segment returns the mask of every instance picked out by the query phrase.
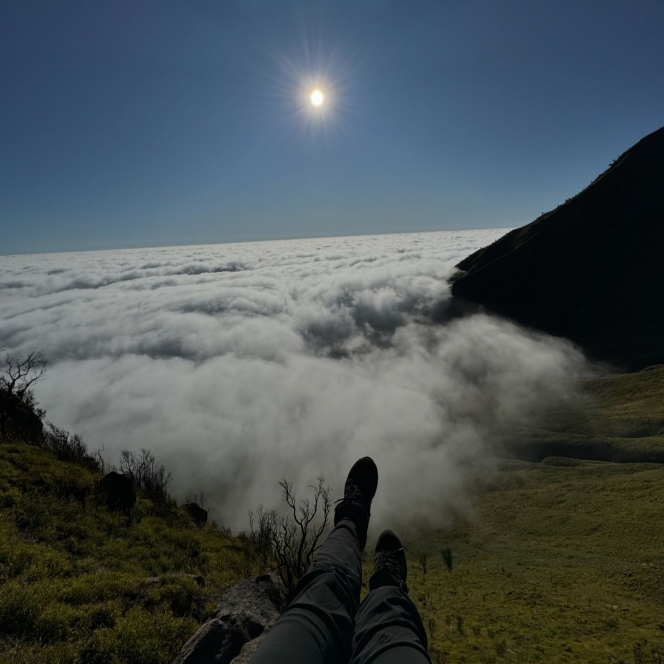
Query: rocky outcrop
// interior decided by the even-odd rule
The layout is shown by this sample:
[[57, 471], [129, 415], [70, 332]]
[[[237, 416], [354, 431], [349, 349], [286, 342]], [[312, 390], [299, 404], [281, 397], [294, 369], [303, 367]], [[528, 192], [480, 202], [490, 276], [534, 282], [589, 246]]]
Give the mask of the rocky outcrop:
[[617, 159], [608, 169], [583, 191], [526, 226], [512, 231], [491, 245], [476, 252], [462, 261], [452, 289], [455, 299], [479, 304], [491, 311], [511, 318], [522, 324], [570, 339], [588, 351], [593, 357], [635, 370], [664, 362], [664, 261], [661, 256], [664, 245], [664, 132], [664, 127], [644, 138]]
[[122, 511], [126, 511], [132, 507], [136, 501], [136, 487], [134, 482], [131, 478], [117, 472], [113, 471], [104, 476], [97, 484], [96, 488], [99, 499], [104, 504], [110, 509]]
[[44, 439], [42, 418], [35, 412], [34, 407], [4, 389], [0, 389], [0, 436], [10, 439], [20, 440], [37, 445], [42, 444]]
[[263, 575], [239, 582], [226, 593], [219, 604], [213, 617], [205, 623], [185, 645], [172, 664], [201, 664], [212, 662], [219, 664], [242, 664], [248, 661], [268, 629], [275, 623], [285, 605], [285, 589], [275, 575]]
[[145, 582], [149, 585], [154, 585], [180, 579], [187, 579], [193, 581], [201, 588], [205, 586], [205, 578], [201, 575], [182, 573], [174, 573], [170, 574], [166, 574], [161, 576], [151, 577], [147, 578]]
[[204, 509], [195, 503], [189, 503], [182, 505], [182, 508], [196, 524], [203, 525], [207, 523], [208, 517], [208, 511]]

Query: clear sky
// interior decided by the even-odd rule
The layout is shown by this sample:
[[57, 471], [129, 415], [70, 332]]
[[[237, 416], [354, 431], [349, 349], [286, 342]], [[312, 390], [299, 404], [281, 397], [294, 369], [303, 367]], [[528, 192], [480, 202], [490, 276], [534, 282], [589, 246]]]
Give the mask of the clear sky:
[[[421, 0], [62, 0], [22, 1], [3, 4], [0, 32], [0, 254], [424, 230], [515, 226], [523, 224], [582, 189], [623, 150], [664, 123], [664, 2], [660, 0], [451, 1]], [[317, 86], [325, 95], [324, 105], [316, 111], [306, 97]]]

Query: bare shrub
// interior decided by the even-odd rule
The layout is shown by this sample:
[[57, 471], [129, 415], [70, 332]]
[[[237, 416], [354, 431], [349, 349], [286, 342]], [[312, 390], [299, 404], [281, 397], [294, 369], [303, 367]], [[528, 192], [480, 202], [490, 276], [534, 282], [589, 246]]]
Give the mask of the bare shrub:
[[426, 553], [423, 553], [419, 555], [418, 560], [422, 570], [423, 574], [426, 575], [427, 573], [427, 567], [428, 557]]
[[329, 495], [329, 487], [325, 486], [324, 476], [320, 475], [316, 484], [310, 487], [313, 491], [313, 498], [298, 500], [291, 481], [284, 479], [279, 483], [282, 489], [283, 498], [287, 506], [287, 515], [283, 516], [272, 510], [267, 510], [261, 505], [256, 512], [249, 512], [251, 536], [257, 548], [266, 559], [268, 553], [273, 556], [278, 573], [285, 587], [288, 601], [293, 598], [298, 581], [305, 574], [321, 544], [321, 537], [328, 526], [331, 503]]
[[451, 573], [454, 565], [454, 560], [452, 552], [450, 548], [446, 548], [441, 552], [443, 560], [446, 566]]
[[207, 510], [207, 498], [205, 493], [206, 492], [202, 491], [198, 493], [189, 493], [185, 494], [185, 503], [193, 503], [202, 509]]
[[31, 389], [32, 385], [42, 378], [46, 371], [47, 361], [40, 350], [29, 354], [24, 358], [20, 356], [5, 355], [4, 365], [0, 369], [0, 388], [22, 400], [25, 401], [27, 395], [31, 393]]
[[51, 423], [47, 423], [47, 431], [43, 434], [46, 447], [53, 451], [58, 458], [65, 461], [69, 461], [96, 468], [98, 465], [97, 461], [89, 454], [87, 445], [79, 434], [71, 434], [65, 430], [57, 427]]
[[8, 431], [8, 421], [12, 398], [17, 400], [28, 407], [39, 419], [43, 419], [46, 412], [38, 408], [32, 390], [32, 386], [43, 377], [46, 371], [47, 362], [41, 351], [29, 353], [26, 357], [6, 355], [4, 361], [0, 366], [0, 435], [6, 438]]
[[251, 540], [262, 559], [266, 566], [268, 557], [272, 552], [272, 535], [278, 516], [274, 510], [266, 510], [261, 504], [255, 512], [249, 511], [249, 520], [251, 535]]
[[133, 479], [138, 489], [147, 497], [156, 503], [165, 503], [169, 498], [167, 487], [172, 478], [171, 473], [166, 470], [163, 464], [159, 464], [150, 450], [141, 449], [140, 453], [125, 450], [121, 451], [120, 472]]
[[633, 645], [634, 664], [645, 664], [645, 650], [643, 642], [638, 642]]

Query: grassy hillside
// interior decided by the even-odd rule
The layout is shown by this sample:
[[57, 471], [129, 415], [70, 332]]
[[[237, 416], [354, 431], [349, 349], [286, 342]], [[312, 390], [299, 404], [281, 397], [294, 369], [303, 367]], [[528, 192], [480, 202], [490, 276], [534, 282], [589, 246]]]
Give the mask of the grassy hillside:
[[[498, 474], [495, 485], [475, 500], [471, 514], [451, 532], [437, 531], [410, 533], [406, 542], [409, 560], [411, 594], [420, 607], [431, 641], [434, 662], [533, 662], [660, 663], [664, 661], [664, 470], [663, 466], [581, 462], [570, 467], [569, 460], [551, 460], [539, 465], [519, 462]], [[452, 572], [444, 564], [441, 551], [449, 546], [455, 561]], [[421, 555], [427, 554], [427, 574], [422, 572]]]
[[224, 590], [237, 581], [261, 571], [249, 544], [209, 526], [199, 528], [172, 504], [160, 507], [141, 497], [128, 517], [97, 506], [91, 491], [99, 475], [79, 465], [58, 460], [51, 451], [22, 443], [0, 442], [0, 662], [105, 663], [161, 664], [169, 661], [215, 606]]
[[625, 462], [651, 462], [664, 463], [664, 365], [658, 365], [636, 373], [612, 375], [586, 383], [584, 395], [574, 404], [549, 410], [541, 414], [537, 426], [509, 432], [505, 440], [507, 448], [520, 458], [532, 461], [539, 461], [549, 456], [559, 456]]
[[[471, 512], [449, 530], [407, 532], [411, 593], [420, 608], [430, 637], [434, 662], [579, 662], [653, 664], [664, 662], [664, 466], [652, 463], [611, 463], [577, 459], [630, 460], [648, 458], [664, 460], [664, 366], [658, 366], [636, 373], [610, 376], [588, 382], [583, 397], [575, 405], [544, 412], [538, 426], [510, 433], [506, 448], [541, 462], [506, 461], [488, 488], [473, 498]], [[451, 572], [445, 564], [441, 552], [450, 547], [455, 561]], [[364, 567], [367, 578], [371, 571], [370, 559]], [[423, 573], [422, 556], [426, 556], [427, 573]]]
[[[631, 459], [664, 452], [664, 366], [637, 373], [606, 377], [588, 383], [585, 397], [572, 407], [547, 411], [537, 427], [510, 433], [527, 459], [529, 454], [542, 462], [506, 461], [451, 529], [437, 530], [414, 529], [406, 534], [411, 593], [421, 610], [429, 634], [434, 662], [577, 662], [653, 664], [664, 662], [664, 466], [644, 463], [608, 463], [550, 456], [564, 451], [566, 457]], [[109, 511], [95, 502], [93, 488], [99, 474], [82, 465], [60, 460], [49, 450], [23, 443], [0, 441], [0, 662], [109, 663], [166, 664], [213, 609], [222, 593], [237, 580], [264, 571], [251, 543], [210, 526], [198, 527], [170, 501], [160, 506], [141, 496], [128, 516]], [[455, 562], [449, 572], [440, 552], [450, 548]], [[369, 554], [364, 575], [372, 573]]]

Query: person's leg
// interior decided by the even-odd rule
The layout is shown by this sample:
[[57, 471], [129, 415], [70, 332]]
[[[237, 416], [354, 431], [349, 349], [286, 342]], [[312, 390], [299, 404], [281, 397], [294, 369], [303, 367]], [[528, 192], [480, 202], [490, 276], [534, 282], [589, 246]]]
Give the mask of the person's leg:
[[430, 664], [427, 652], [427, 636], [418, 611], [408, 594], [406, 583], [407, 571], [405, 555], [399, 538], [390, 531], [385, 531], [380, 537], [376, 546], [373, 575], [370, 581], [370, 591], [358, 610], [353, 641], [352, 664]]
[[327, 664], [346, 663], [349, 657], [356, 613], [358, 608], [362, 574], [361, 553], [365, 545], [371, 502], [377, 486], [377, 471], [372, 459], [364, 458], [357, 462], [350, 471], [342, 500], [335, 510], [335, 526], [318, 553], [312, 566], [298, 584], [295, 597], [286, 610], [271, 629], [251, 659], [251, 664]]

